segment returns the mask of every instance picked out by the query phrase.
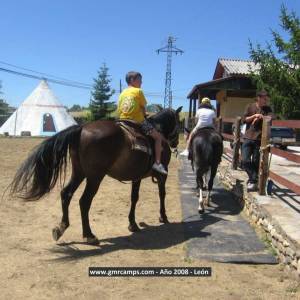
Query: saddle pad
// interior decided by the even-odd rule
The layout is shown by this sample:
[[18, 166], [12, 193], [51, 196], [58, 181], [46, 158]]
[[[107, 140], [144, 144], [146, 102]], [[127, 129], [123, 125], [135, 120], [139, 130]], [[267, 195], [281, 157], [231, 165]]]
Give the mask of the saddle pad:
[[126, 123], [122, 122], [118, 122], [120, 126], [127, 134], [131, 142], [132, 150], [142, 151], [142, 152], [146, 153], [151, 156], [152, 156], [153, 152], [151, 146], [151, 144], [147, 137], [142, 134], [136, 127], [135, 123], [135, 127], [131, 127], [126, 121]]

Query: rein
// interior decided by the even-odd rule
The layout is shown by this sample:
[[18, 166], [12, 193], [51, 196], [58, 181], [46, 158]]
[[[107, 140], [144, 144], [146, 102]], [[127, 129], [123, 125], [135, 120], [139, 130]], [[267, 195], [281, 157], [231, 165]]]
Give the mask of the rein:
[[171, 142], [177, 137], [177, 133], [179, 128], [180, 127], [176, 124], [172, 132], [168, 135], [167, 139]]
[[152, 119], [152, 120], [154, 124], [153, 124], [156, 129], [159, 133], [161, 133], [164, 138], [165, 142], [166, 141], [170, 148], [172, 153], [176, 153], [176, 158], [178, 154], [177, 146], [173, 151], [170, 145], [177, 137], [177, 133], [179, 128], [178, 124], [176, 123], [172, 131], [166, 137], [161, 129], [161, 124], [157, 123]]

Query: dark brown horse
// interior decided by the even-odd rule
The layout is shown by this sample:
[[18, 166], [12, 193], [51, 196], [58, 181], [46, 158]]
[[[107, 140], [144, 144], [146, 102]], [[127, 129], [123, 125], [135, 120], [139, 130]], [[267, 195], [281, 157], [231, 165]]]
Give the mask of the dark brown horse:
[[203, 196], [202, 192], [204, 188], [204, 179], [207, 179], [209, 172], [210, 174], [208, 184], [208, 192], [205, 205], [209, 206], [210, 199], [213, 186], [214, 179], [216, 175], [219, 163], [220, 164], [223, 152], [223, 140], [221, 135], [216, 131], [212, 128], [202, 128], [197, 131], [193, 138], [191, 143], [192, 157], [191, 161], [193, 169], [195, 169], [196, 175], [197, 191], [197, 195], [199, 198], [199, 205], [198, 212], [203, 215], [204, 211], [204, 205]]
[[[51, 190], [55, 185], [59, 177], [65, 174], [69, 149], [72, 166], [72, 173], [69, 182], [61, 191], [62, 213], [62, 219], [59, 225], [53, 229], [53, 239], [58, 240], [69, 226], [68, 208], [74, 193], [84, 179], [86, 179], [85, 189], [79, 201], [82, 221], [83, 238], [88, 243], [94, 244], [99, 242], [91, 230], [89, 222], [89, 208], [103, 178], [107, 175], [120, 181], [132, 181], [131, 200], [131, 207], [129, 215], [129, 230], [133, 232], [139, 230], [135, 220], [135, 209], [139, 196], [140, 183], [143, 178], [151, 176], [157, 179], [160, 201], [160, 222], [167, 223], [168, 219], [165, 210], [165, 185], [167, 177], [151, 170], [152, 160], [146, 152], [132, 150], [132, 144], [128, 135], [116, 121], [96, 121], [82, 126], [76, 125], [68, 128], [41, 143], [31, 154], [18, 170], [12, 183], [12, 193], [26, 200], [35, 200], [39, 199]], [[176, 110], [165, 109], [149, 119], [165, 138], [169, 142], [164, 144], [162, 156], [162, 163], [167, 168], [171, 155], [170, 147], [177, 148], [179, 132], [179, 113], [182, 107]]]

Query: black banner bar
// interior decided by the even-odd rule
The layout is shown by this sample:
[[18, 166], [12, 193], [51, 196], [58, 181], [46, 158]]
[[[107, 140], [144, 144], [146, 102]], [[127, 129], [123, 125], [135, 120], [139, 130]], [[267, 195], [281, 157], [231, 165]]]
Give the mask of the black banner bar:
[[209, 277], [212, 275], [212, 271], [211, 267], [89, 267], [89, 276], [92, 277]]

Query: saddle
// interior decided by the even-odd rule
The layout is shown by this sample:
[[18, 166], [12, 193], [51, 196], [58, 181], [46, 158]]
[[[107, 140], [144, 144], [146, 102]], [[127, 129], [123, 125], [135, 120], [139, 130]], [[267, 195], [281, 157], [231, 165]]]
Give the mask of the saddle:
[[121, 119], [123, 120], [118, 120], [117, 122], [121, 128], [125, 131], [131, 143], [131, 149], [134, 151], [140, 151], [145, 153], [149, 155], [149, 156], [153, 156], [154, 152], [154, 144], [152, 138], [145, 135], [142, 131], [141, 124], [131, 120], [125, 120]]

